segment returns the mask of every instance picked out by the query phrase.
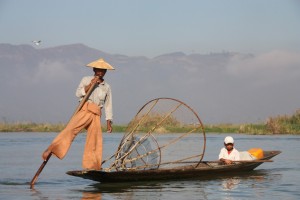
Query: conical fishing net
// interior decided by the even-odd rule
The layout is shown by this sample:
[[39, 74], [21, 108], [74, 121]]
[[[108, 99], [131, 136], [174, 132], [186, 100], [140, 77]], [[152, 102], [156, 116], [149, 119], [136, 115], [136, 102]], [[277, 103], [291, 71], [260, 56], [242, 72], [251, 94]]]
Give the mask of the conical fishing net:
[[126, 132], [123, 137], [115, 154], [109, 159], [103, 162], [111, 161], [109, 168], [106, 169], [107, 171], [142, 170], [164, 168], [171, 168], [180, 167], [184, 165], [191, 165], [196, 167], [201, 161], [204, 155], [206, 141], [204, 128], [200, 119], [196, 113], [186, 104], [178, 100], [170, 98], [158, 98], [150, 101], [142, 107], [128, 125]]

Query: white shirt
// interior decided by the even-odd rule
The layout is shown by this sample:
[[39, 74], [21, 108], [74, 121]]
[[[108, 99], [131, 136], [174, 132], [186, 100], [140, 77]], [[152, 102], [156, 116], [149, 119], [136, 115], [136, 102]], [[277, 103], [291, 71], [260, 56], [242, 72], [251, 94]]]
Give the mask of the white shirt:
[[[112, 105], [112, 95], [110, 85], [103, 81], [103, 82], [98, 85], [94, 90], [90, 96], [88, 100], [94, 103], [100, 107], [100, 108], [104, 107], [105, 110], [106, 120], [112, 120], [113, 118]], [[76, 96], [80, 98], [80, 102], [86, 94], [84, 87], [90, 84], [91, 80], [95, 77], [93, 76], [86, 76], [84, 77], [83, 77], [76, 91]]]
[[223, 147], [220, 152], [219, 157], [219, 159], [223, 158], [224, 159], [233, 160], [231, 161], [236, 161], [240, 160], [240, 158], [239, 151], [234, 148], [233, 149], [229, 155], [228, 152], [226, 148], [224, 147]]

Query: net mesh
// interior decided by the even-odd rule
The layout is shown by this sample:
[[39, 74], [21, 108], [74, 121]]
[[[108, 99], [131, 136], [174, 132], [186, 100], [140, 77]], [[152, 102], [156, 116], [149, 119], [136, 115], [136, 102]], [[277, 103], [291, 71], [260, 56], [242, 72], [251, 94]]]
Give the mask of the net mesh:
[[206, 139], [203, 125], [197, 114], [186, 104], [178, 100], [170, 98], [158, 98], [150, 101], [143, 106], [129, 124], [117, 150], [110, 160], [111, 162], [107, 170], [111, 171], [116, 170], [141, 170], [163, 168], [169, 168], [180, 167], [189, 164], [195, 166], [201, 161], [204, 155]]

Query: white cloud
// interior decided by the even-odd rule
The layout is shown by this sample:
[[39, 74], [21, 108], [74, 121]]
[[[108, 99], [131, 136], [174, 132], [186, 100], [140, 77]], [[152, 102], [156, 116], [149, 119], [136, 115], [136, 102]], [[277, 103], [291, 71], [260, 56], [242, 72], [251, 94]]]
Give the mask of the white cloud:
[[59, 62], [52, 62], [44, 61], [40, 63], [39, 64], [36, 72], [33, 76], [31, 80], [34, 83], [45, 82], [53, 82], [57, 81], [64, 80], [71, 78], [71, 74], [67, 67], [66, 68], [66, 64]]
[[248, 78], [256, 81], [256, 84], [262, 84], [266, 85], [271, 84], [275, 82], [279, 82], [294, 79], [300, 79], [300, 52], [296, 52], [282, 51], [276, 50], [271, 52], [251, 57], [246, 57], [239, 55], [234, 56], [230, 61], [227, 68], [229, 74], [243, 79]]

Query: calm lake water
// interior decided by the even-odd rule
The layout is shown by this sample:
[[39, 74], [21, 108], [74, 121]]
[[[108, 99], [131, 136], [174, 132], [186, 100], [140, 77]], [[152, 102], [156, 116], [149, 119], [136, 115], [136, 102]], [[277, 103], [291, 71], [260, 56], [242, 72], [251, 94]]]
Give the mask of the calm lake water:
[[[75, 140], [68, 154], [64, 160], [60, 160], [55, 157], [51, 158], [41, 174], [33, 190], [29, 189], [29, 183], [42, 162], [41, 158], [41, 154], [56, 135], [56, 133], [0, 133], [0, 199], [18, 199], [22, 200], [33, 199], [169, 199], [263, 199], [267, 200], [280, 199], [300, 199], [300, 161], [299, 157], [300, 147], [300, 136], [263, 136], [241, 135], [231, 134], [235, 139], [237, 149], [241, 151], [247, 150], [254, 147], [259, 147], [265, 150], [282, 150], [281, 154], [273, 158], [274, 162], [268, 163], [264, 163], [253, 171], [246, 175], [230, 177], [222, 177], [215, 179], [160, 182], [145, 182], [126, 184], [103, 184], [75, 177], [68, 176], [65, 172], [71, 170], [81, 169], [81, 160], [85, 138], [85, 134], [80, 134]], [[216, 160], [220, 150], [223, 144], [224, 134], [207, 134], [207, 146], [204, 160]], [[114, 133], [110, 134], [104, 133], [104, 158], [112, 154], [116, 149], [123, 134]]]

